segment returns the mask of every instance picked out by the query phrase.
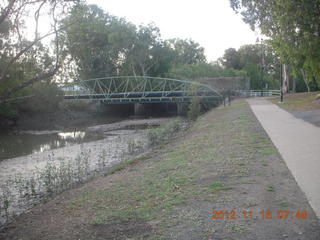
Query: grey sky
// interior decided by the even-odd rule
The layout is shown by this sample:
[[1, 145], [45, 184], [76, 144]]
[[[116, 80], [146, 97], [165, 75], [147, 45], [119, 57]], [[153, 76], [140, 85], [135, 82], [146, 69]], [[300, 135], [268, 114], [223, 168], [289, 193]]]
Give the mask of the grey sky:
[[229, 4], [229, 0], [160, 0], [156, 1], [152, 0], [86, 0], [90, 4], [95, 4], [99, 6], [107, 12], [118, 17], [124, 17], [129, 21], [138, 25], [142, 23], [146, 24], [153, 22], [160, 28], [163, 39], [172, 38], [190, 38], [200, 43], [206, 50], [207, 60], [213, 61], [222, 56], [225, 49], [232, 47], [237, 48], [244, 44], [255, 43], [258, 36], [258, 34], [252, 31], [249, 26], [241, 20], [241, 16], [234, 13]]

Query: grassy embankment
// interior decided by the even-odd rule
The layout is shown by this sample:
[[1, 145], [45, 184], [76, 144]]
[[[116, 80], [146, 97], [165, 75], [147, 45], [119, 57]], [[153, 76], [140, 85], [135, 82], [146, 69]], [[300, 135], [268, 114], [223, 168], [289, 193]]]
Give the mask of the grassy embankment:
[[265, 209], [275, 210], [285, 207], [297, 208], [304, 207], [310, 209], [294, 180], [285, 166], [274, 147], [245, 102], [241, 101], [225, 108], [221, 107], [201, 116], [183, 136], [161, 145], [159, 149], [129, 163], [125, 163], [111, 170], [111, 174], [97, 179], [69, 192], [38, 208], [14, 222], [13, 226], [24, 226], [24, 229], [17, 228], [7, 232], [4, 236], [25, 236], [30, 233], [30, 239], [79, 239], [117, 239], [210, 239], [214, 236], [230, 239], [244, 239], [257, 236], [274, 237], [283, 234], [295, 234], [295, 229], [302, 229], [311, 234], [319, 234], [313, 230], [315, 221], [311, 211], [311, 222], [290, 220], [285, 222], [247, 219], [241, 217], [237, 220], [219, 221], [210, 219], [212, 209], [228, 210], [252, 209], [250, 210]]
[[320, 92], [307, 92], [303, 93], [300, 93], [288, 94], [284, 96], [284, 102], [283, 104], [279, 104], [279, 97], [273, 98], [270, 101], [289, 111], [311, 110], [318, 109], [319, 109], [319, 100], [315, 100], [316, 96], [316, 95], [320, 94]]

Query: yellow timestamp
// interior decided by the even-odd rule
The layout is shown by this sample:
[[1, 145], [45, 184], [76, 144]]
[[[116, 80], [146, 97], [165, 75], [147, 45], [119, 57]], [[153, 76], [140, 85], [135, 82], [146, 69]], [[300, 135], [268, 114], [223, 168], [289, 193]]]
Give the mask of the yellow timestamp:
[[288, 210], [280, 209], [276, 211], [268, 210], [262, 210], [258, 211], [250, 210], [242, 210], [238, 211], [233, 209], [231, 210], [213, 210], [212, 212], [211, 219], [216, 220], [220, 219], [221, 220], [226, 220], [239, 219], [241, 218], [246, 220], [259, 219], [278, 219], [283, 220], [292, 218], [299, 219], [306, 219], [308, 218], [308, 214], [307, 210], [303, 209], [293, 210]]

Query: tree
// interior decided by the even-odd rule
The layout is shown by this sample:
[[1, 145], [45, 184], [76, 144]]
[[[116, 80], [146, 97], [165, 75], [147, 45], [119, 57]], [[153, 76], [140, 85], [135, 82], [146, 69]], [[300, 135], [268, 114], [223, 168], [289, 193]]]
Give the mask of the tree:
[[237, 12], [241, 12], [243, 18], [246, 23], [250, 24], [253, 29], [257, 27], [260, 28], [262, 33], [270, 38], [271, 42], [277, 53], [281, 58], [282, 63], [290, 64], [296, 73], [303, 71], [307, 82], [320, 82], [320, 32], [319, 28], [320, 16], [320, 0], [311, 1], [299, 0], [271, 0], [267, 1], [253, 0], [230, 0], [232, 8]]
[[79, 22], [79, 24], [73, 25], [66, 29], [63, 36], [63, 40], [66, 46], [66, 50], [75, 64], [79, 78], [86, 79], [117, 75], [122, 69], [123, 65], [127, 58], [130, 51], [132, 50], [135, 39], [135, 26], [122, 19], [110, 15], [95, 5], [77, 5], [72, 10], [69, 16], [63, 20], [64, 24], [69, 24], [73, 22]]
[[[0, 103], [6, 103], [12, 98], [22, 94], [30, 86], [35, 83], [52, 78], [57, 72], [63, 60], [62, 55], [60, 51], [61, 47], [59, 40], [59, 35], [62, 29], [66, 28], [67, 26], [58, 25], [60, 17], [66, 9], [77, 1], [63, 0], [53, 0], [49, 1], [43, 0], [6, 0], [2, 1], [0, 15]], [[38, 25], [45, 12], [51, 21], [51, 26], [48, 32], [44, 33], [39, 32]], [[27, 20], [29, 29], [33, 21], [34, 32], [33, 37], [27, 40], [25, 30], [23, 29]], [[49, 37], [53, 38], [53, 48], [51, 51], [41, 43], [44, 39]]]
[[160, 31], [157, 27], [152, 24], [145, 26], [141, 25], [135, 34], [135, 38], [131, 49], [128, 54], [128, 60], [131, 67], [132, 72], [134, 75], [138, 75], [147, 76], [149, 72], [155, 65], [159, 59], [157, 54], [162, 47], [160, 40]]
[[238, 69], [238, 70], [242, 68], [240, 64], [240, 58], [239, 54], [236, 49], [232, 48], [228, 48], [230, 49], [226, 49], [224, 55], [222, 59], [222, 63], [225, 67], [229, 68]]
[[252, 89], [261, 89], [267, 86], [273, 88], [277, 88], [279, 85], [280, 65], [279, 60], [274, 51], [272, 47], [266, 42], [259, 44], [250, 44], [241, 46], [238, 50], [231, 48], [227, 49], [222, 59], [222, 63], [226, 68], [230, 68], [245, 71], [250, 79], [250, 85]]
[[227, 77], [234, 77], [238, 76], [241, 77], [245, 77], [246, 73], [242, 71], [237, 70], [230, 68], [224, 68], [216, 64], [200, 63], [196, 64], [193, 64], [177, 65], [172, 68], [169, 73], [169, 78], [188, 80], [194, 80], [196, 81], [200, 79], [206, 78]]
[[204, 48], [200, 46], [200, 44], [190, 39], [184, 39], [186, 40], [176, 38], [174, 39], [167, 40], [167, 44], [175, 51], [175, 57], [174, 62], [176, 65], [204, 63], [206, 62], [206, 56], [205, 58]]

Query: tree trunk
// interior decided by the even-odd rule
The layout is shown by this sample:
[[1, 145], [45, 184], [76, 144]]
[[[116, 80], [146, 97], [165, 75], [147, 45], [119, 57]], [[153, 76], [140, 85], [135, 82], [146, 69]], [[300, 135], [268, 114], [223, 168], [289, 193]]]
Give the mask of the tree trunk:
[[136, 75], [135, 68], [133, 63], [131, 63], [131, 68], [134, 76], [136, 77]]
[[3, 103], [7, 102], [10, 97], [15, 93], [20, 90], [24, 88], [42, 80], [44, 80], [51, 77], [55, 75], [59, 68], [59, 66], [57, 66], [52, 70], [48, 72], [44, 73], [43, 73], [35, 77], [21, 83], [12, 88], [5, 91], [0, 98], [0, 104]]
[[294, 77], [292, 80], [292, 92], [295, 93], [296, 91], [296, 80]]
[[283, 91], [284, 93], [288, 93], [289, 91], [289, 81], [288, 66], [284, 64], [283, 65]]
[[146, 65], [142, 64], [141, 65], [142, 76], [146, 76], [145, 66]]
[[300, 70], [303, 77], [304, 82], [307, 88], [307, 91], [310, 92], [310, 88], [306, 77], [305, 71], [302, 69]]

